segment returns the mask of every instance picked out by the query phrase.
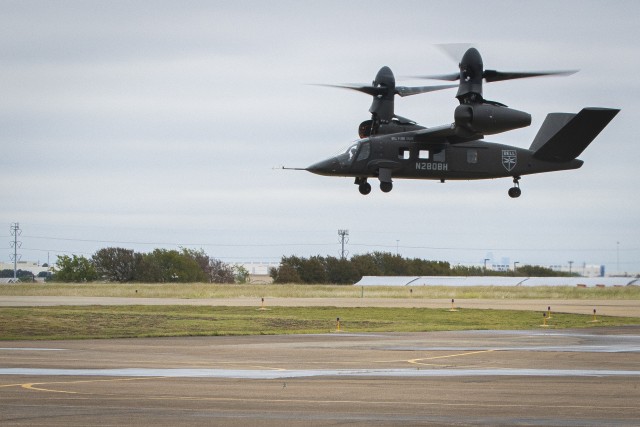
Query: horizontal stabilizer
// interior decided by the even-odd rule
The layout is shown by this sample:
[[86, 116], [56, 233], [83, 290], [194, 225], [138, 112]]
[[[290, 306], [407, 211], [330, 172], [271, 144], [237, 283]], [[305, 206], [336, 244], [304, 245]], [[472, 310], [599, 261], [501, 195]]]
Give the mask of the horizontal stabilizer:
[[563, 113], [549, 113], [529, 149], [534, 151], [534, 157], [544, 161], [563, 162], [570, 161], [578, 157], [608, 124], [620, 110], [604, 108], [585, 108], [577, 114]]

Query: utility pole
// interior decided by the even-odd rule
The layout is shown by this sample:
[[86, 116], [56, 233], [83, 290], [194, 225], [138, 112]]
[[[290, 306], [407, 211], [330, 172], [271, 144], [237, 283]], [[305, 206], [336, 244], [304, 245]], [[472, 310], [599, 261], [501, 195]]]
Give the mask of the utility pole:
[[341, 259], [345, 260], [345, 243], [348, 243], [348, 239], [349, 231], [345, 229], [339, 229], [338, 232], [339, 237], [340, 235], [341, 241]]
[[20, 258], [20, 255], [18, 255], [17, 251], [21, 244], [17, 239], [21, 232], [18, 222], [10, 224], [10, 232], [14, 239], [11, 243], [11, 247], [13, 247], [14, 251], [12, 258], [14, 262], [14, 273], [13, 277], [14, 281], [17, 280], [17, 263]]
[[569, 273], [570, 277], [572, 273], [572, 263], [573, 265], [574, 261], [568, 261], [569, 267]]

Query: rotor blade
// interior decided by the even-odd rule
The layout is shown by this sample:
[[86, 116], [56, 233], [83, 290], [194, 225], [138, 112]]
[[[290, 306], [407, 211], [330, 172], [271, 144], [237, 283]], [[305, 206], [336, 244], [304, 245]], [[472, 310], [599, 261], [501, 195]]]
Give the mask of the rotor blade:
[[[351, 85], [347, 84], [343, 85], [317, 84], [313, 84], [317, 86], [332, 87], [358, 91], [373, 96], [380, 96], [385, 95], [388, 88], [383, 86], [357, 85]], [[434, 86], [411, 87], [399, 86], [395, 87], [395, 93], [402, 97], [435, 91], [457, 87], [457, 85], [436, 85]]]
[[435, 47], [440, 50], [452, 59], [455, 63], [459, 63], [462, 57], [467, 50], [474, 46], [470, 43], [445, 43], [443, 44], [435, 44]]
[[397, 85], [395, 89], [397, 90], [394, 92], [402, 97], [408, 96], [435, 91], [457, 87], [459, 85], [438, 85], [436, 86], [410, 87], [398, 86]]
[[356, 85], [358, 84], [351, 85], [347, 84], [343, 85], [319, 84], [311, 84], [316, 86], [331, 87], [358, 91], [372, 96], [378, 96], [386, 94], [387, 88], [385, 87], [376, 87], [368, 85]]
[[411, 78], [426, 79], [439, 80], [450, 81], [454, 81], [459, 80], [459, 76], [460, 76], [459, 72], [455, 73], [438, 75], [416, 76], [410, 76]]
[[516, 79], [525, 78], [545, 76], [566, 76], [574, 74], [580, 70], [570, 70], [548, 71], [526, 72], [503, 72], [495, 70], [484, 70], [483, 76], [486, 82], [492, 82]]

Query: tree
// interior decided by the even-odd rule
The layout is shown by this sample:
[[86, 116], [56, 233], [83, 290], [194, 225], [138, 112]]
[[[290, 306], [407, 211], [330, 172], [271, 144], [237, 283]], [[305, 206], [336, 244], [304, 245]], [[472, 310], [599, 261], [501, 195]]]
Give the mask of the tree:
[[329, 282], [325, 266], [324, 258], [320, 256], [314, 256], [306, 260], [302, 260], [301, 268], [298, 272], [303, 283], [312, 284], [320, 284]]
[[233, 267], [217, 259], [209, 258], [209, 281], [213, 283], [235, 283], [235, 276]]
[[86, 282], [94, 280], [98, 277], [95, 269], [91, 261], [82, 256], [71, 255], [72, 257], [65, 255], [57, 256], [57, 261], [53, 279], [54, 281], [71, 282]]
[[196, 260], [188, 254], [182, 253], [176, 250], [155, 249], [152, 253], [142, 254], [135, 278], [137, 281], [148, 282], [179, 282], [183, 283], [194, 282], [207, 282], [209, 281], [205, 274]]
[[234, 277], [235, 283], [244, 284], [248, 282], [250, 276], [249, 272], [244, 266], [240, 265], [235, 265], [233, 268], [234, 273]]
[[515, 276], [532, 277], [543, 277], [564, 276], [568, 277], [569, 276], [578, 275], [576, 274], [570, 274], [567, 272], [563, 272], [555, 271], [549, 268], [539, 266], [529, 265], [524, 265], [518, 267], [514, 274]]
[[92, 256], [92, 260], [98, 275], [103, 278], [109, 281], [113, 281], [123, 283], [132, 281], [135, 277], [138, 260], [134, 251], [122, 248], [105, 248], [99, 250]]
[[375, 262], [371, 254], [364, 254], [362, 255], [356, 255], [352, 257], [350, 261], [353, 265], [358, 273], [359, 277], [368, 276], [377, 276], [382, 275], [378, 265]]
[[211, 276], [211, 260], [209, 256], [205, 253], [203, 249], [198, 250], [182, 248], [182, 254], [183, 256], [192, 260], [197, 264], [202, 271], [205, 277], [210, 278]]
[[379, 252], [377, 251], [368, 255], [372, 257], [372, 258], [380, 273], [379, 275], [388, 276], [400, 276], [409, 274], [406, 261], [399, 255], [394, 255], [388, 252]]
[[336, 284], [352, 284], [360, 280], [362, 276], [358, 272], [353, 262], [346, 259], [340, 259], [330, 256], [325, 258], [325, 267], [327, 274], [327, 279], [329, 283]]
[[415, 276], [446, 276], [451, 274], [450, 264], [448, 262], [436, 261], [432, 261], [415, 258], [416, 259], [409, 259], [405, 261], [407, 269], [407, 274]]
[[[301, 279], [296, 270], [291, 264], [286, 263], [282, 263], [278, 268], [270, 268], [269, 273], [275, 283], [283, 284], [284, 283], [301, 283]], [[283, 259], [284, 262], [284, 256]]]

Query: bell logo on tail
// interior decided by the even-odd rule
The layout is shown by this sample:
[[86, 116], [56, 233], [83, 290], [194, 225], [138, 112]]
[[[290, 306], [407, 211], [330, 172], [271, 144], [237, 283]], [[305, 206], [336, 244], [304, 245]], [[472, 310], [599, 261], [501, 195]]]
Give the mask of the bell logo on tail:
[[506, 170], [510, 171], [516, 166], [517, 162], [517, 151], [515, 150], [502, 150], [502, 163]]

